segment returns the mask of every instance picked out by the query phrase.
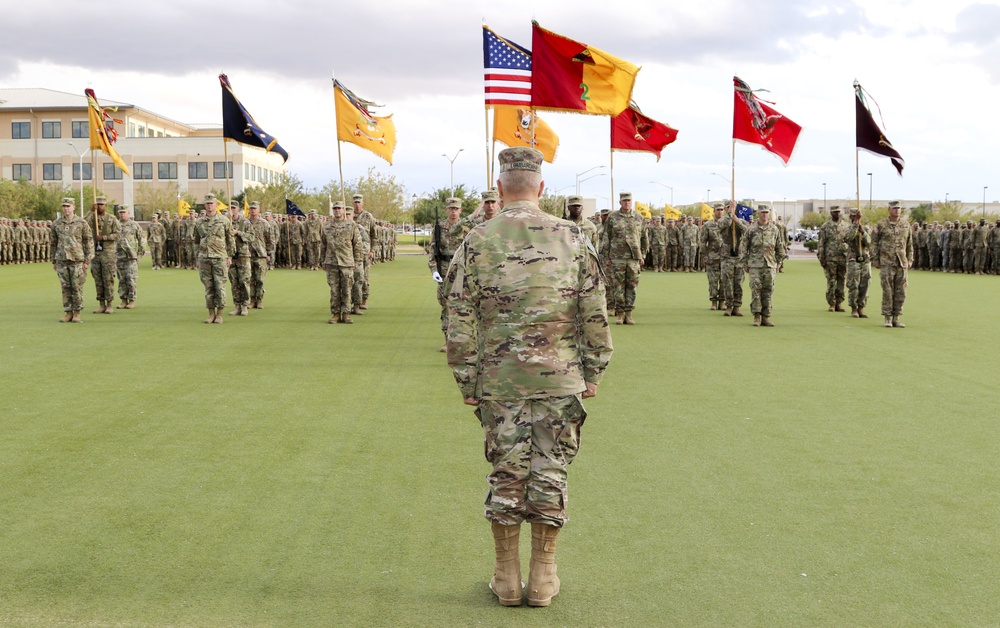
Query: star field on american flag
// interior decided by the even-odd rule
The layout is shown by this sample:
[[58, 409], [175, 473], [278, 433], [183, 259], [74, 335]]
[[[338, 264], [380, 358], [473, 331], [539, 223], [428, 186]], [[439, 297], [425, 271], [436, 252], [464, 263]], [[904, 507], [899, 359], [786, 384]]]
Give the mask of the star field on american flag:
[[531, 106], [531, 85], [532, 67], [531, 52], [525, 48], [503, 38], [484, 26], [483, 31], [485, 94], [485, 105], [518, 105]]

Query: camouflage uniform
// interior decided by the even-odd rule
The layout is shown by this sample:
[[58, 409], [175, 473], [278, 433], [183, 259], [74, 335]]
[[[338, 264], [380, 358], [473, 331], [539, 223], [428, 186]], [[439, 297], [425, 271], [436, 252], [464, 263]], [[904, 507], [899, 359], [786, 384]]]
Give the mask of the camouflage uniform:
[[988, 248], [988, 243], [989, 227], [984, 219], [980, 219], [980, 225], [975, 228], [973, 233], [974, 263], [975, 271], [977, 275], [981, 275], [987, 270], [986, 263]]
[[[79, 322], [79, 314], [83, 306], [83, 287], [86, 277], [85, 266], [89, 264], [94, 255], [94, 248], [91, 229], [84, 219], [74, 216], [71, 220], [61, 217], [54, 221], [50, 233], [50, 256], [61, 285], [63, 309], [67, 313], [74, 313], [75, 322]], [[63, 204], [73, 204], [73, 199], [63, 199]], [[63, 320], [69, 322], [65, 317]]]
[[[118, 220], [108, 212], [97, 216], [97, 226], [95, 227], [95, 213], [91, 212], [84, 218], [93, 231], [95, 242], [95, 255], [91, 264], [91, 273], [95, 282], [97, 300], [102, 303], [104, 313], [112, 313], [112, 303], [115, 297], [116, 250], [121, 228]], [[97, 313], [101, 312], [100, 308]]]
[[988, 238], [990, 246], [992, 261], [992, 270], [993, 274], [1000, 275], [1000, 220], [998, 220], [991, 230]]
[[[120, 222], [121, 230], [116, 249], [116, 265], [119, 288], [118, 293], [122, 303], [118, 308], [132, 309], [135, 301], [138, 276], [138, 260], [144, 256], [146, 243], [144, 230], [137, 222], [129, 218], [126, 213], [125, 220]], [[127, 210], [119, 210], [123, 215]]]
[[[354, 220], [358, 225], [360, 230], [369, 242], [369, 250], [366, 254], [363, 269], [363, 281], [361, 285], [361, 304], [367, 303], [370, 293], [370, 284], [369, 279], [372, 255], [371, 251], [376, 245], [377, 236], [374, 216], [369, 212], [361, 208], [356, 207]], [[360, 195], [354, 195], [354, 202], [364, 201]]]
[[534, 202], [520, 201], [508, 204], [497, 217], [471, 232], [462, 244], [448, 272], [448, 361], [464, 398], [480, 400], [476, 413], [484, 429], [486, 458], [493, 466], [484, 516], [505, 525], [516, 525], [526, 520], [561, 528], [567, 520], [567, 468], [578, 452], [581, 427], [586, 416], [580, 397], [587, 383], [598, 384], [610, 358], [612, 346], [597, 257], [576, 226], [543, 213]]
[[14, 262], [18, 264], [22, 264], [27, 262], [27, 241], [29, 237], [29, 233], [24, 220], [18, 220], [13, 229], [13, 242]]
[[234, 305], [234, 310], [229, 314], [243, 316], [248, 315], [247, 308], [250, 304], [251, 276], [250, 243], [256, 238], [256, 234], [248, 219], [244, 217], [240, 208], [231, 205], [228, 218], [231, 222], [235, 253], [228, 271], [228, 278], [231, 285], [232, 298]]
[[323, 265], [327, 273], [327, 281], [331, 292], [330, 303], [331, 322], [338, 322], [333, 319], [339, 316], [340, 322], [350, 322], [349, 314], [353, 308], [352, 297], [354, 278], [354, 269], [363, 264], [364, 256], [363, 240], [357, 224], [348, 219], [338, 220], [331, 218], [326, 224], [321, 234]]
[[164, 248], [166, 240], [166, 230], [163, 224], [157, 219], [150, 222], [148, 229], [147, 241], [149, 246], [152, 263], [152, 269], [155, 270], [162, 268], [164, 264]]
[[666, 261], [665, 265], [667, 270], [674, 273], [680, 267], [682, 246], [681, 245], [681, 235], [675, 219], [671, 218], [668, 222], [666, 229]]
[[193, 231], [193, 240], [198, 249], [199, 276], [205, 288], [205, 301], [207, 309], [223, 309], [226, 305], [226, 260], [233, 257], [236, 252], [231, 223], [226, 217], [216, 213], [216, 215], [203, 217], [198, 220]]
[[256, 218], [250, 218], [248, 222], [253, 232], [253, 236], [248, 242], [250, 259], [249, 292], [250, 305], [256, 309], [262, 309], [262, 303], [265, 293], [265, 280], [269, 265], [269, 260], [273, 264], [273, 257], [276, 246], [274, 239], [274, 227], [276, 223], [268, 221], [258, 215]]
[[321, 262], [320, 256], [323, 228], [323, 224], [318, 218], [317, 210], [310, 210], [308, 217], [305, 223], [305, 236], [306, 256], [307, 264], [310, 270], [317, 270]]
[[721, 289], [721, 270], [723, 242], [721, 231], [720, 222], [715, 220], [710, 220], [704, 224], [701, 231], [699, 247], [703, 254], [708, 282], [709, 297], [712, 310], [722, 309], [722, 302], [724, 298]]
[[[456, 251], [464, 239], [460, 225], [461, 221], [453, 223], [444, 222], [437, 225], [430, 238], [430, 254], [428, 260], [428, 267], [432, 273], [439, 272], [443, 277], [447, 272]], [[437, 283], [437, 299], [441, 307], [440, 319], [442, 332], [447, 336], [447, 329], [448, 309], [445, 289], [443, 283]], [[440, 235], [440, 243], [437, 242]], [[354, 293], [357, 297], [357, 289]]]
[[771, 315], [773, 286], [778, 265], [785, 258], [785, 244], [781, 238], [781, 231], [774, 222], [763, 224], [755, 221], [749, 228], [741, 243], [740, 259], [742, 265], [749, 275], [752, 295], [751, 310], [755, 316], [755, 324], [769, 326], [769, 319]]
[[[819, 233], [817, 253], [820, 263], [824, 270], [827, 284], [826, 291], [826, 299], [830, 311], [843, 311], [842, 304], [845, 297], [845, 284], [847, 268], [847, 257], [844, 236], [847, 226], [843, 220], [836, 221], [829, 219], [821, 227]], [[841, 211], [835, 206], [830, 209], [831, 213]]]
[[[850, 223], [844, 233], [843, 240], [847, 248], [847, 266], [846, 285], [848, 296], [848, 303], [852, 310], [852, 316], [867, 318], [863, 311], [867, 303], [871, 272], [871, 228], [861, 224]], [[851, 209], [852, 216], [859, 211], [856, 209]]]
[[961, 272], [963, 261], [963, 255], [961, 247], [961, 240], [964, 227], [960, 227], [956, 221], [949, 232], [947, 240], [948, 246], [949, 268], [950, 272], [954, 273]]
[[667, 231], [666, 227], [658, 219], [649, 229], [650, 248], [652, 255], [652, 269], [656, 272], [664, 272], [666, 263]]
[[732, 213], [727, 211], [719, 221], [719, 234], [722, 240], [720, 251], [721, 260], [720, 265], [720, 292], [724, 302], [725, 316], [742, 316], [738, 308], [742, 307], [744, 271], [743, 266], [740, 261], [740, 250], [742, 241], [748, 228], [746, 223]]
[[284, 228], [287, 247], [288, 262], [287, 263], [289, 269], [300, 269], [302, 258], [302, 247], [304, 238], [303, 229], [303, 224], [299, 222], [296, 216], [289, 216]]
[[683, 254], [683, 264], [687, 272], [694, 272], [697, 263], [699, 228], [691, 219], [681, 228], [681, 234]]
[[963, 262], [963, 269], [966, 274], [973, 274], [975, 271], [975, 227], [971, 221], [967, 221], [961, 242], [964, 255]]
[[886, 326], [902, 326], [897, 322], [902, 313], [906, 295], [907, 273], [913, 253], [912, 233], [907, 221], [901, 217], [895, 221], [885, 218], [877, 223], [872, 241], [872, 258], [880, 271], [880, 281], [882, 289], [882, 314], [886, 319]]
[[633, 209], [627, 212], [619, 211], [612, 212], [609, 216], [603, 233], [599, 251], [603, 262], [610, 265], [613, 278], [615, 309], [619, 316], [634, 309], [636, 297], [636, 289], [639, 282], [641, 262], [648, 251], [648, 232], [644, 218]]

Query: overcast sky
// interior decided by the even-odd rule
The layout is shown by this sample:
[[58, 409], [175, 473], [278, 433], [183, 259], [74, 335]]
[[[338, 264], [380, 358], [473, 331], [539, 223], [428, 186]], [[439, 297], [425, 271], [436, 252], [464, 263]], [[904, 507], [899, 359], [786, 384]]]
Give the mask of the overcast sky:
[[[753, 145], [736, 146], [736, 195], [779, 204], [784, 200], [824, 198], [853, 198], [855, 194], [854, 110], [852, 84], [857, 78], [880, 105], [886, 134], [907, 161], [902, 179], [887, 159], [861, 154], [861, 198], [868, 198], [870, 171], [874, 198], [982, 201], [984, 185], [990, 202], [1000, 197], [996, 150], [1000, 143], [1000, 3], [929, 0], [729, 0], [598, 2], [590, 0], [497, 2], [384, 0], [373, 2], [139, 0], [98, 11], [89, 4], [38, 0], [4, 3], [5, 32], [0, 47], [0, 86], [41, 87], [75, 93], [92, 86], [100, 99], [125, 101], [185, 123], [221, 123], [219, 72], [227, 72], [237, 95], [264, 129], [276, 137], [290, 155], [287, 167], [312, 188], [338, 178], [331, 78], [334, 74], [361, 97], [386, 105], [376, 113], [393, 115], [399, 137], [393, 167], [353, 145], [342, 145], [344, 178], [356, 178], [372, 166], [393, 174], [413, 195], [449, 185], [450, 157], [463, 148], [454, 165], [455, 182], [483, 189], [486, 183], [481, 27], [484, 22], [501, 35], [530, 49], [532, 18], [543, 27], [641, 65], [632, 97], [646, 114], [679, 129], [679, 139], [661, 155], [614, 153], [615, 191], [631, 190], [639, 200], [660, 204], [672, 198], [676, 205], [728, 197], [732, 149], [732, 75], [738, 75], [804, 129], [789, 166]], [[543, 172], [550, 189], [571, 194], [578, 173], [603, 165], [589, 174], [609, 171], [607, 117], [541, 113], [562, 139], [557, 159]], [[582, 193], [607, 206], [612, 186], [607, 175], [582, 182]]]

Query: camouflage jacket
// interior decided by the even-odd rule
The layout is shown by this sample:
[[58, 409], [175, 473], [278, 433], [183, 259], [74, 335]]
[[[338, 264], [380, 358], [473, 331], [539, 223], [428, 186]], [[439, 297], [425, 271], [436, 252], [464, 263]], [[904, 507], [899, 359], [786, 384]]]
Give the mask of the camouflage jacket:
[[707, 261], [720, 261], [723, 253], [724, 244], [722, 236], [720, 223], [714, 220], [710, 220], [703, 225], [700, 238], [700, 248]]
[[231, 219], [232, 229], [234, 239], [235, 257], [249, 257], [251, 252], [251, 244], [257, 237], [256, 232], [248, 219], [238, 212], [235, 217]]
[[299, 222], [297, 218], [291, 217], [295, 220], [290, 220], [285, 223], [284, 236], [288, 245], [295, 245], [302, 244], [304, 240], [304, 225]]
[[847, 260], [861, 263], [871, 262], [871, 228], [867, 226], [859, 224], [849, 223], [843, 235], [843, 242], [847, 249]]
[[[104, 213], [103, 217], [97, 216], [95, 228], [95, 213], [90, 211], [84, 219], [91, 229], [94, 236], [95, 245], [95, 253], [107, 256], [115, 256], [116, 243], [120, 235], [121, 229], [120, 224], [117, 218], [108, 213]], [[101, 236], [102, 240], [98, 241], [97, 236]]]
[[634, 210], [623, 212], [619, 210], [611, 213], [606, 222], [600, 245], [601, 258], [605, 260], [643, 260], [649, 248], [647, 227], [643, 216]]
[[306, 242], [313, 243], [321, 242], [324, 224], [313, 213], [312, 217], [308, 218], [304, 224], [305, 226], [305, 238]]
[[141, 226], [134, 220], [129, 219], [124, 222], [120, 223], [121, 227], [120, 235], [117, 246], [117, 258], [122, 259], [134, 260], [142, 257], [145, 253], [146, 246], [145, 233]]
[[208, 259], [232, 258], [235, 254], [235, 243], [229, 219], [216, 213], [216, 216], [199, 218], [195, 225], [194, 234], [194, 241], [199, 247], [199, 258]]
[[151, 244], [158, 244], [166, 242], [166, 230], [163, 224], [159, 222], [149, 223], [147, 241]]
[[686, 224], [681, 230], [681, 241], [682, 245], [686, 245], [693, 246], [697, 245], [699, 237], [699, 229], [697, 225], [693, 224]]
[[596, 252], [573, 223], [546, 214], [535, 203], [520, 201], [508, 204], [499, 215], [470, 232], [456, 254], [444, 285], [448, 305], [447, 358], [463, 397], [506, 401], [572, 395], [585, 391], [587, 382], [598, 384], [613, 352], [604, 291]]
[[894, 222], [886, 218], [879, 222], [875, 228], [872, 244], [872, 259], [880, 266], [898, 265], [904, 268], [908, 268], [913, 256], [913, 249], [912, 234], [908, 221], [901, 218]]
[[593, 222], [585, 218], [581, 215], [579, 221], [571, 221], [579, 227], [582, 234], [587, 237], [591, 244], [596, 249], [598, 244], [597, 235], [597, 229]]
[[729, 212], [726, 212], [719, 221], [719, 232], [722, 239], [722, 246], [719, 253], [724, 257], [739, 257], [740, 253], [741, 243], [748, 228], [747, 223]]
[[456, 250], [467, 235], [463, 233], [461, 228], [462, 220], [453, 224], [441, 221], [432, 231], [429, 249], [428, 268], [435, 273], [438, 269], [437, 249], [438, 251], [437, 240], [438, 234], [440, 234], [440, 273], [445, 274]]
[[651, 246], [665, 246], [666, 244], [667, 234], [666, 227], [661, 225], [656, 225], [654, 226], [648, 227], [649, 238]]
[[779, 263], [785, 259], [785, 244], [782, 240], [781, 232], [775, 223], [768, 222], [765, 226], [756, 221], [749, 227], [745, 236], [741, 241], [740, 256], [741, 266], [752, 268], [768, 268], [775, 269]]
[[251, 258], [267, 258], [275, 246], [273, 225], [276, 223], [270, 223], [264, 219], [259, 217], [256, 219], [247, 219], [254, 235], [248, 241]]
[[848, 223], [842, 220], [835, 222], [832, 220], [828, 220], [820, 227], [818, 239], [817, 255], [821, 263], [825, 264], [828, 262], [842, 262], [846, 260], [847, 251], [844, 241], [844, 235], [847, 229]]
[[322, 253], [324, 266], [331, 266], [353, 268], [364, 263], [364, 250], [360, 230], [355, 222], [348, 220], [338, 221], [331, 219], [326, 224], [321, 234]]
[[53, 222], [50, 232], [50, 255], [52, 263], [63, 262], [80, 262], [89, 263], [95, 254], [92, 233], [88, 223], [83, 218], [75, 217], [70, 220], [59, 218]]
[[[369, 247], [375, 240], [376, 235], [375, 230], [376, 225], [373, 215], [369, 212], [362, 209], [360, 213], [357, 213], [354, 217], [354, 222], [358, 224], [359, 230], [363, 233], [365, 240], [369, 243]], [[366, 250], [366, 255], [368, 252], [370, 249]]]

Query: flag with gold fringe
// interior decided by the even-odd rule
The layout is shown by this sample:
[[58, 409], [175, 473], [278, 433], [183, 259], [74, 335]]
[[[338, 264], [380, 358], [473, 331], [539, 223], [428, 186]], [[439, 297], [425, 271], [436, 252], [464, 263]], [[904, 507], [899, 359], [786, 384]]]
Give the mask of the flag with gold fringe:
[[611, 150], [638, 152], [650, 152], [656, 155], [659, 160], [663, 148], [677, 139], [678, 131], [669, 126], [644, 115], [635, 103], [631, 103], [628, 108], [612, 119], [611, 134]]
[[[103, 152], [110, 157], [117, 167], [130, 176], [130, 172], [126, 164], [113, 146], [118, 136], [114, 124], [124, 124], [123, 120], [115, 119], [98, 103], [94, 90], [89, 88], [85, 90], [88, 107], [90, 149]], [[110, 109], [115, 112], [118, 109]]]
[[559, 138], [549, 125], [528, 108], [502, 105], [494, 107], [493, 139], [510, 147], [531, 146], [542, 152], [545, 161], [550, 163], [554, 160], [559, 144]]
[[611, 55], [595, 47], [580, 43], [542, 28], [538, 23], [533, 21], [532, 56], [532, 81], [531, 104], [532, 108], [600, 115], [617, 115], [626, 109], [629, 105], [636, 76], [640, 68], [634, 64]]
[[396, 142], [396, 132], [392, 116], [379, 117], [372, 115], [370, 109], [380, 106], [373, 102], [361, 99], [334, 78], [333, 83], [334, 90], [338, 140], [350, 143], [372, 152], [391, 164]]
[[261, 148], [268, 152], [273, 152], [282, 156], [285, 162], [288, 158], [288, 153], [278, 144], [276, 139], [258, 126], [251, 115], [236, 97], [228, 78], [225, 74], [220, 74], [219, 78], [222, 89], [223, 137], [237, 142]]

